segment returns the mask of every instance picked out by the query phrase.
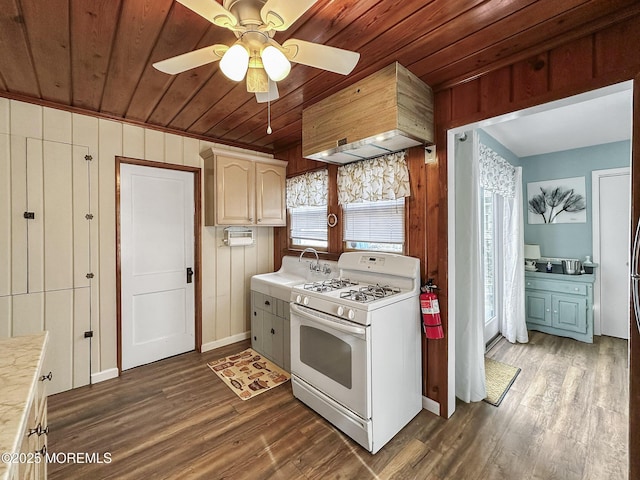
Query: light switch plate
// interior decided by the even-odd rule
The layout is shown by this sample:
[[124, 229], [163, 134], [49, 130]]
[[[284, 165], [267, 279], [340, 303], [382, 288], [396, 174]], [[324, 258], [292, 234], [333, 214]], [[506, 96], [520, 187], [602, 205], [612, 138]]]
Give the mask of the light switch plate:
[[436, 162], [436, 148], [435, 144], [430, 146], [426, 146], [425, 149], [425, 164], [432, 164]]

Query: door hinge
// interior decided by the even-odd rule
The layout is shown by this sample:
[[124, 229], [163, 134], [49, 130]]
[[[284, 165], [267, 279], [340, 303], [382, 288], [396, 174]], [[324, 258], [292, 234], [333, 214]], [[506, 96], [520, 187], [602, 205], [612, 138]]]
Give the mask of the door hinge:
[[84, 157], [86, 161], [90, 161], [94, 158], [90, 155], [85, 155], [85, 157]]
[[35, 214], [36, 213], [32, 212], [25, 211], [23, 215], [24, 218], [27, 219], [35, 219]]
[[92, 273], [87, 273], [86, 276], [87, 279], [92, 279], [94, 278], [94, 274]]
[[93, 331], [89, 330], [91, 331], [85, 331], [84, 334], [84, 338], [92, 338], [93, 336]]
[[90, 220], [92, 220], [94, 218], [93, 214], [92, 214], [89, 213], [85, 215], [85, 219]]

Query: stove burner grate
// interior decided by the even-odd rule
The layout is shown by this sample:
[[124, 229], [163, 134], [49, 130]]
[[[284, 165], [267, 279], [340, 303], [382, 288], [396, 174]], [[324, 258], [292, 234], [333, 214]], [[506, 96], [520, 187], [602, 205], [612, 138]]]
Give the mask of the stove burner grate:
[[306, 291], [307, 290], [314, 292], [318, 292], [322, 293], [340, 289], [347, 287], [359, 285], [357, 283], [348, 279], [334, 278], [332, 279], [315, 282], [305, 283], [303, 287]]
[[360, 290], [367, 293], [372, 295], [376, 298], [381, 298], [390, 296], [395, 294], [400, 293], [400, 289], [395, 287], [391, 287], [387, 285], [383, 286], [378, 284], [374, 285], [369, 285], [361, 287]]
[[358, 290], [351, 289], [340, 294], [340, 298], [363, 303], [366, 303], [400, 293], [400, 289], [395, 287], [375, 285], [368, 285], [359, 288]]

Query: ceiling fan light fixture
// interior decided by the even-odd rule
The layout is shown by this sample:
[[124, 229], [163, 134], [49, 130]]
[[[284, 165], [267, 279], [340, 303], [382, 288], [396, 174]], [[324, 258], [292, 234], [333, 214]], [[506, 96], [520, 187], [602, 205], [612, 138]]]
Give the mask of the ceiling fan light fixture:
[[284, 54], [277, 48], [272, 45], [267, 45], [263, 50], [261, 55], [264, 68], [270, 79], [276, 82], [284, 79], [289, 73], [291, 68], [291, 64]]
[[220, 61], [220, 68], [225, 76], [234, 81], [239, 82], [245, 77], [249, 64], [249, 53], [245, 47], [240, 43], [236, 43], [227, 50]]
[[266, 72], [263, 67], [263, 63], [259, 57], [250, 57], [249, 66], [247, 73], [246, 86], [248, 92], [268, 92], [269, 88], [269, 79]]

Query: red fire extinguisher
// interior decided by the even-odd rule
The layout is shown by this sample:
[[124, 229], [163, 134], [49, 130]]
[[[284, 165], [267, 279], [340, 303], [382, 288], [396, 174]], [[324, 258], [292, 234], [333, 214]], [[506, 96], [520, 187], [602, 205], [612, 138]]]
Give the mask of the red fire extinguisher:
[[444, 338], [444, 334], [442, 326], [438, 299], [433, 290], [437, 288], [430, 279], [427, 284], [421, 288], [420, 301], [422, 315], [423, 331], [428, 339], [440, 339]]

